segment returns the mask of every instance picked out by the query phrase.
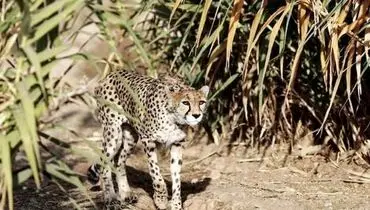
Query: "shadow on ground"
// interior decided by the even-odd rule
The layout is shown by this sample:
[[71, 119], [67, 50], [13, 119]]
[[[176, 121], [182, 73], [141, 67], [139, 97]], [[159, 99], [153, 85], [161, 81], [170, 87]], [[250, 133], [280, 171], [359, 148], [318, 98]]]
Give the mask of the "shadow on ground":
[[[130, 166], [126, 166], [128, 178], [129, 183], [132, 188], [141, 189], [146, 192], [146, 196], [152, 197], [154, 193], [152, 185], [152, 181], [149, 173], [136, 169]], [[206, 178], [193, 184], [190, 180], [184, 180], [181, 182], [182, 190], [182, 200], [184, 203], [189, 195], [196, 194], [204, 191], [210, 183], [211, 179], [210, 178]], [[103, 207], [102, 195], [100, 192], [101, 190], [99, 186], [94, 186], [91, 190], [98, 192], [100, 196], [97, 199], [97, 203], [98, 207]], [[172, 190], [171, 191], [172, 182], [165, 179], [165, 180], [169, 194], [170, 198]]]
[[[46, 177], [44, 177], [44, 184], [40, 190], [36, 190], [36, 187], [34, 183], [30, 181], [25, 186], [15, 189], [15, 198], [14, 196], [15, 204], [14, 209], [21, 210], [58, 209], [74, 209], [72, 202], [74, 202], [80, 205], [85, 209], [103, 209], [103, 196], [99, 186], [92, 187], [89, 191], [90, 196], [96, 204], [95, 208], [78, 189], [72, 185], [59, 180], [59, 185]], [[135, 193], [139, 191], [139, 196], [144, 196], [146, 200], [151, 200], [153, 193], [152, 182], [149, 173], [127, 166], [128, 179], [131, 187], [133, 188]], [[190, 180], [184, 180], [182, 183], [182, 197], [184, 203], [189, 195], [203, 192], [210, 183], [211, 179], [210, 178], [206, 178], [193, 184]], [[146, 209], [153, 209], [153, 201], [147, 201], [148, 204], [142, 203], [137, 205]], [[171, 191], [171, 182], [165, 179], [169, 194]], [[137, 209], [134, 204], [132, 209]]]

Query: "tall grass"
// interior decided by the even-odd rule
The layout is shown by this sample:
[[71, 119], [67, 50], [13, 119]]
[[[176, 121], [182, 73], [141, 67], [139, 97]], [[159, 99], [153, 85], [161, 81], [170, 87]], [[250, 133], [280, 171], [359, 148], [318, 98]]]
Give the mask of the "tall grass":
[[[84, 100], [85, 89], [72, 90], [61, 83], [64, 77], [80, 60], [85, 60], [93, 67], [97, 68], [99, 63], [106, 62], [105, 58], [101, 59], [94, 56], [81, 49], [73, 51], [69, 49], [86, 26], [95, 25], [100, 29], [98, 37], [110, 44], [111, 48], [108, 62], [113, 63], [118, 59], [122, 66], [125, 60], [121, 58], [117, 48], [116, 40], [109, 27], [113, 25], [121, 27], [128, 33], [127, 37], [132, 38], [134, 44], [131, 50], [139, 52], [141, 56], [139, 61], [127, 62], [127, 65], [135, 66], [139, 63], [148, 66], [149, 73], [156, 75], [151, 59], [144, 49], [139, 36], [133, 29], [133, 25], [121, 2], [112, 5], [101, 2], [78, 0], [49, 1], [39, 0], [10, 0], [1, 2], [0, 29], [0, 164], [0, 209], [14, 209], [13, 188], [32, 178], [39, 189], [41, 185], [43, 174], [50, 175], [54, 181], [61, 180], [76, 185], [87, 197], [87, 192], [79, 178], [78, 174], [74, 172], [59, 157], [40, 142], [40, 134], [45, 135], [42, 131], [55, 126], [52, 122], [43, 120], [48, 113], [69, 102], [75, 98]], [[71, 65], [57, 78], [50, 78], [52, 72], [56, 70], [61, 71], [60, 61], [71, 60]], [[15, 157], [24, 153], [28, 162], [25, 168], [16, 167]], [[57, 144], [67, 150], [76, 151], [63, 141], [47, 137], [46, 140]], [[41, 152], [48, 154], [49, 159], [41, 158]], [[83, 46], [96, 36], [92, 34]], [[84, 12], [89, 14], [85, 17], [79, 15]]]
[[[69, 100], [58, 100], [66, 94], [61, 84], [62, 78], [50, 80], [51, 70], [63, 59], [73, 59], [72, 64], [65, 74], [80, 60], [86, 60], [99, 71], [98, 67], [101, 63], [106, 64], [102, 76], [112, 67], [145, 68], [148, 74], [154, 77], [160, 72], [174, 73], [185, 78], [192, 86], [201, 86], [204, 82], [211, 86], [210, 106], [206, 127], [210, 130], [215, 141], [236, 141], [251, 145], [272, 145], [279, 141], [294, 141], [294, 135], [301, 125], [315, 134], [315, 143], [331, 143], [334, 150], [344, 152], [349, 149], [355, 149], [369, 138], [368, 120], [369, 112], [366, 105], [369, 101], [368, 72], [370, 34], [369, 23], [369, 1], [306, 0], [296, 1], [263, 1], [215, 0], [195, 1], [191, 0], [124, 2], [69, 0], [52, 1], [36, 0], [8, 0], [1, 2], [0, 29], [0, 207], [13, 208], [13, 187], [31, 178], [40, 187], [42, 173], [46, 173], [57, 179], [72, 183], [85, 191], [79, 178], [58, 158], [47, 160], [41, 158], [39, 133], [44, 129], [55, 125], [40, 118], [52, 109]], [[69, 47], [66, 43], [73, 43], [82, 28], [91, 24], [98, 26], [98, 33], [94, 34], [110, 46], [109, 54], [103, 60], [81, 50], [65, 55]], [[118, 49], [118, 42], [123, 36], [133, 41], [128, 53], [136, 55], [137, 59], [126, 59]], [[26, 154], [29, 167], [14, 173], [14, 157], [22, 152]], [[80, 27], [74, 27], [82, 10], [89, 11]], [[78, 97], [85, 92], [77, 92], [66, 97]]]
[[[0, 208], [4, 208], [7, 199], [9, 209], [13, 209], [13, 184], [18, 185], [32, 177], [37, 187], [41, 187], [41, 172], [50, 173], [56, 177], [67, 180], [82, 187], [82, 183], [78, 179], [74, 179], [75, 175], [66, 175], [66, 169], [57, 161], [50, 161], [46, 163], [41, 159], [38, 132], [42, 125], [39, 120], [46, 111], [53, 97], [56, 83], [49, 78], [50, 71], [61, 58], [56, 57], [62, 52], [66, 50], [62, 38], [67, 29], [59, 29], [61, 22], [67, 23], [74, 20], [73, 14], [84, 6], [84, 0], [72, 1], [57, 1], [47, 3], [43, 1], [3, 1], [1, 7], [0, 38], [0, 66], [1, 70], [0, 81], [0, 91], [1, 99], [0, 103], [1, 159], [0, 171], [1, 183], [1, 203]], [[14, 157], [21, 152], [24, 152], [28, 161], [28, 167], [14, 172], [15, 166]]]
[[200, 2], [188, 1], [167, 1], [155, 3], [154, 15], [146, 20], [152, 27], [148, 35], [152, 49], [160, 54], [161, 58], [171, 66], [171, 70], [185, 77], [194, 85], [204, 82], [208, 83], [213, 87], [212, 106], [209, 122], [211, 127], [230, 141], [241, 140], [251, 145], [260, 144], [273, 144], [278, 140], [291, 140], [299, 123], [315, 134], [315, 143], [331, 142], [340, 151], [356, 148], [356, 144], [361, 145], [369, 136], [367, 117], [369, 113], [366, 107], [368, 90], [369, 44], [370, 35], [369, 24], [369, 1], [311, 1], [307, 0], [297, 1], [272, 1], [207, 0]]

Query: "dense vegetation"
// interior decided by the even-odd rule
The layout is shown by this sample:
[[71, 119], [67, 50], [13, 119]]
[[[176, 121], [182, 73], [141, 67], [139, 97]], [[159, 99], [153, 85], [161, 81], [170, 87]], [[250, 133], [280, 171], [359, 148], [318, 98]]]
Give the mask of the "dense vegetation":
[[[42, 117], [71, 98], [88, 103], [89, 96], [83, 91], [71, 93], [71, 89], [62, 86], [60, 82], [72, 67], [81, 60], [86, 60], [101, 73], [110, 66], [135, 69], [144, 67], [152, 77], [164, 72], [181, 76], [193, 86], [208, 84], [212, 90], [209, 113], [205, 127], [215, 141], [238, 141], [250, 146], [274, 144], [281, 141], [290, 141], [294, 146], [297, 130], [302, 129], [313, 133], [317, 144], [329, 142], [334, 152], [341, 152], [360, 148], [369, 138], [369, 111], [367, 107], [369, 100], [369, 74], [370, 20], [369, 1], [304, 0], [298, 1], [270, 1], [215, 0], [195, 1], [191, 0], [130, 2], [126, 1], [44, 0], [5, 0], [1, 2], [0, 41], [0, 190], [1, 198], [0, 207], [7, 205], [12, 208], [13, 187], [33, 177], [36, 185], [40, 186], [40, 173], [47, 173], [58, 179], [70, 182], [85, 190], [77, 175], [55, 156], [47, 160], [40, 157], [40, 147], [44, 148], [39, 139], [43, 129], [54, 126], [52, 122], [44, 121]], [[106, 41], [110, 48], [110, 53], [103, 59], [94, 56], [81, 49], [71, 53], [66, 53], [70, 45], [89, 24], [97, 26], [100, 33], [90, 35]], [[59, 78], [51, 79], [50, 75], [58, 61], [72, 59], [70, 66]], [[126, 59], [118, 49], [119, 42], [123, 37], [133, 41], [129, 52], [138, 58]], [[25, 153], [28, 161], [28, 166], [14, 172], [14, 158], [20, 153]], [[81, 11], [88, 11], [86, 17], [81, 17]], [[100, 68], [103, 62], [106, 68]]]

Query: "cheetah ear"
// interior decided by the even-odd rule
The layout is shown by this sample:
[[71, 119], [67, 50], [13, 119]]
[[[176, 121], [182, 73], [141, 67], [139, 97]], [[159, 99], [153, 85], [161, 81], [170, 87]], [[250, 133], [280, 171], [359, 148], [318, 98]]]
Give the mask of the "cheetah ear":
[[203, 86], [200, 90], [203, 92], [204, 96], [207, 96], [209, 92], [209, 86]]
[[179, 86], [175, 85], [170, 85], [165, 87], [167, 93], [176, 93], [181, 91], [181, 88]]
[[169, 86], [171, 87], [168, 87], [168, 91], [171, 92], [175, 92], [175, 88], [173, 86]]
[[165, 89], [166, 93], [169, 93], [167, 94], [172, 93], [176, 92], [175, 88], [172, 86], [165, 86]]

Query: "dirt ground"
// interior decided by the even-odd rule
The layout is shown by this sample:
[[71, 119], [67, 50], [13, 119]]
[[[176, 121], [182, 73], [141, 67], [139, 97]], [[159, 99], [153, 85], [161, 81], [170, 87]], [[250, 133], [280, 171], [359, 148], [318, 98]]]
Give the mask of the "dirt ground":
[[[359, 166], [349, 159], [337, 162], [319, 155], [300, 158], [295, 155], [289, 155], [286, 145], [277, 145], [266, 150], [262, 148], [250, 148], [240, 145], [227, 146], [226, 144], [216, 145], [212, 143], [207, 143], [207, 139], [196, 135], [191, 142], [186, 145], [184, 152], [184, 163], [182, 175], [182, 194], [185, 210], [218, 210], [275, 209], [370, 209], [370, 183], [356, 183], [356, 178], [352, 172], [364, 173], [368, 172], [363, 166]], [[89, 195], [96, 204], [95, 208], [79, 190], [68, 184], [62, 183], [58, 186], [55, 182], [48, 177], [44, 177], [43, 187], [37, 191], [31, 182], [15, 190], [15, 210], [55, 209], [74, 209], [77, 204], [82, 209], [101, 209], [101, 200], [102, 196], [98, 186], [93, 186], [83, 179]], [[140, 144], [136, 148], [135, 153], [128, 161], [128, 175], [129, 181], [134, 191], [139, 197], [138, 203], [132, 205], [120, 206], [124, 209], [141, 209], [150, 210], [155, 209], [151, 196], [153, 192], [144, 154]], [[98, 142], [101, 138], [100, 127], [92, 117], [91, 113], [87, 107], [73, 105], [59, 112], [56, 119], [61, 125], [78, 133], [89, 141]], [[60, 153], [69, 166], [84, 175], [92, 161], [71, 153], [65, 153], [56, 146], [44, 139], [42, 141], [55, 151]], [[52, 129], [47, 133], [71, 144], [77, 150], [94, 153], [84, 142], [64, 130]], [[160, 149], [160, 162], [162, 173], [167, 181], [168, 188], [170, 186], [169, 161], [168, 152], [164, 149]]]

